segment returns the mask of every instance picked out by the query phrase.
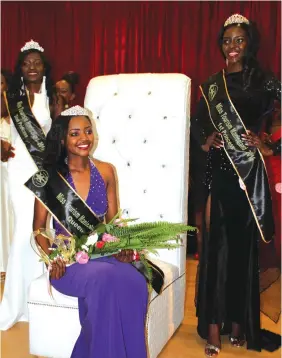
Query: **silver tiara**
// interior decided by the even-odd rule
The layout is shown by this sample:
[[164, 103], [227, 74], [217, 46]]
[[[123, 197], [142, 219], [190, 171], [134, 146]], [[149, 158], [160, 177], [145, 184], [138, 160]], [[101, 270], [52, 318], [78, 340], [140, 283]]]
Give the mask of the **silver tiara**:
[[248, 25], [249, 25], [249, 20], [245, 17], [239, 14], [233, 14], [225, 21], [224, 26], [225, 27], [232, 24], [239, 24], [244, 23]]
[[90, 114], [89, 111], [85, 108], [82, 107], [78, 105], [71, 107], [66, 110], [62, 112], [61, 113], [62, 116], [88, 116], [89, 118]]
[[21, 52], [22, 52], [33, 49], [37, 50], [41, 52], [44, 52], [44, 48], [41, 47], [38, 42], [36, 42], [31, 39], [28, 43], [27, 41], [26, 44], [21, 48]]

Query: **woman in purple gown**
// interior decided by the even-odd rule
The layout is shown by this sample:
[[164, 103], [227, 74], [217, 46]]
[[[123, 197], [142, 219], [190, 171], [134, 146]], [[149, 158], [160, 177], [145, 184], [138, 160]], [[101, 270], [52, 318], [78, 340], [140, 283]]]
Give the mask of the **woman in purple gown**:
[[[72, 352], [71, 358], [147, 358], [146, 347], [145, 326], [148, 298], [146, 279], [129, 263], [133, 261], [133, 252], [129, 250], [123, 250], [120, 254], [89, 261], [86, 265], [76, 263], [67, 267], [63, 261], [59, 259], [53, 261], [50, 271], [51, 283], [54, 288], [64, 294], [78, 298], [81, 331]], [[64, 111], [54, 123], [47, 137], [45, 159], [43, 165], [50, 175], [54, 169], [62, 174], [73, 189], [101, 221], [109, 222], [118, 211], [118, 204], [116, 190], [116, 176], [112, 165], [95, 159], [89, 159], [89, 154], [94, 142], [94, 137], [91, 122], [84, 109], [77, 106]], [[36, 199], [33, 230], [46, 227], [47, 209], [40, 201]], [[46, 238], [40, 234], [35, 237], [38, 243], [46, 253], [50, 254], [49, 244]], [[66, 234], [65, 230], [59, 222], [53, 222], [57, 234]]]

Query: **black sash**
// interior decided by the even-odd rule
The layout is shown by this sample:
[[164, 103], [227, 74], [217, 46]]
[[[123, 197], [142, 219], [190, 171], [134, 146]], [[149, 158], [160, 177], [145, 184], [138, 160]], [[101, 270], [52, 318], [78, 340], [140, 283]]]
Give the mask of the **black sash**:
[[89, 234], [100, 221], [94, 213], [70, 186], [62, 176], [58, 172], [53, 171], [51, 176], [42, 166], [45, 148], [46, 137], [41, 127], [35, 118], [32, 112], [27, 95], [15, 97], [6, 96], [7, 106], [12, 120], [20, 136], [24, 143], [27, 150], [31, 156], [39, 170], [27, 181], [26, 185], [44, 205], [47, 209], [60, 223], [67, 232], [71, 234], [80, 236], [84, 234]]
[[47, 171], [43, 169], [34, 174], [25, 184], [44, 205], [47, 209], [70, 235], [80, 236], [89, 234], [94, 231], [95, 226], [99, 224], [101, 221], [86, 203], [79, 196], [73, 189], [61, 174], [54, 170], [50, 175]]
[[200, 87], [208, 108], [211, 121], [216, 130], [221, 133], [224, 143], [224, 150], [238, 176], [242, 186], [245, 187], [245, 193], [263, 241], [270, 242], [274, 233], [271, 198], [268, 180], [262, 155], [258, 149], [247, 147], [241, 139], [241, 135], [246, 133], [246, 128], [231, 100], [227, 89], [224, 70], [216, 74]]
[[32, 113], [27, 94], [26, 96], [20, 96], [16, 97], [6, 96], [6, 102], [8, 111], [13, 122], [18, 132], [28, 151], [35, 163], [38, 168], [41, 168], [45, 147], [45, 143], [46, 137], [44, 132]]
[[[46, 208], [69, 234], [78, 236], [90, 234], [101, 221], [86, 203], [79, 196], [73, 189], [61, 174], [54, 170], [51, 172], [46, 171], [42, 165], [44, 156], [46, 137], [41, 127], [33, 115], [27, 94], [26, 96], [12, 97], [6, 96], [7, 107], [11, 118], [19, 134], [36, 165], [39, 170], [25, 183], [25, 186], [30, 189]], [[155, 265], [149, 261], [153, 275], [152, 286], [158, 294], [163, 286], [164, 273]], [[132, 264], [149, 282], [148, 272], [142, 262]]]

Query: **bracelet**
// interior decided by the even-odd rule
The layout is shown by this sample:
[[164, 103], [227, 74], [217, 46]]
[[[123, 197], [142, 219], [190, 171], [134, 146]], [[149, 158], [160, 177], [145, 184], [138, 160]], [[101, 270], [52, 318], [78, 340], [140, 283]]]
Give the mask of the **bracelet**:
[[40, 233], [40, 229], [37, 229], [37, 230], [33, 232], [33, 236], [36, 238]]

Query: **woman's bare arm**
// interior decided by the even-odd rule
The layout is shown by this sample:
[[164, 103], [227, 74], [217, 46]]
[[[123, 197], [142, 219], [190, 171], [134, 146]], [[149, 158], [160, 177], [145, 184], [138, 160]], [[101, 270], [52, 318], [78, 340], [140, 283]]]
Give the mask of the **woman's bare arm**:
[[93, 161], [95, 165], [100, 173], [104, 181], [106, 188], [107, 197], [108, 203], [108, 210], [105, 218], [106, 222], [110, 222], [113, 217], [117, 214], [118, 210], [117, 186], [117, 182], [116, 173], [114, 166], [109, 163], [103, 162], [99, 160], [95, 159]]
[[[106, 216], [106, 222], [111, 221], [113, 217], [117, 214], [119, 207], [118, 208], [117, 185], [118, 180], [116, 172], [114, 166], [108, 163], [103, 163], [101, 171], [103, 171], [103, 176], [106, 183], [107, 196], [108, 202], [108, 210]], [[133, 262], [134, 254], [133, 250], [122, 250], [117, 254], [112, 255], [119, 261], [125, 263], [129, 263]]]
[[114, 168], [109, 163], [107, 166], [107, 192], [108, 206], [108, 210], [106, 216], [106, 222], [107, 222], [111, 221], [113, 217], [117, 214], [118, 210], [117, 188], [116, 174]]
[[[41, 228], [45, 228], [46, 226], [48, 212], [47, 210], [39, 200], [35, 199], [34, 211], [33, 230], [35, 231]], [[65, 271], [66, 268], [65, 263], [60, 257], [57, 261], [56, 258], [52, 264], [50, 272], [50, 277], [53, 279], [59, 279], [64, 275]], [[48, 255], [52, 252], [49, 250], [50, 245], [48, 239], [42, 235], [38, 235], [37, 234], [36, 239], [37, 242], [47, 255]]]
[[[47, 217], [48, 213], [47, 209], [44, 206], [39, 200], [35, 199], [34, 209], [33, 230], [36, 231], [42, 228], [46, 228]], [[49, 240], [45, 237], [42, 235], [37, 235], [35, 239], [36, 239], [37, 242], [47, 255], [48, 255], [52, 252], [49, 250], [50, 245], [49, 244]]]

